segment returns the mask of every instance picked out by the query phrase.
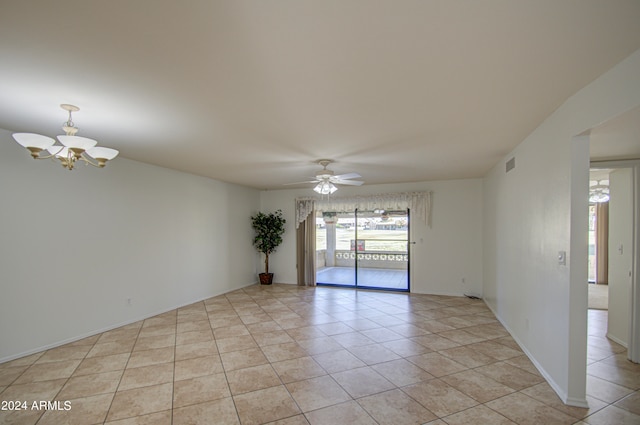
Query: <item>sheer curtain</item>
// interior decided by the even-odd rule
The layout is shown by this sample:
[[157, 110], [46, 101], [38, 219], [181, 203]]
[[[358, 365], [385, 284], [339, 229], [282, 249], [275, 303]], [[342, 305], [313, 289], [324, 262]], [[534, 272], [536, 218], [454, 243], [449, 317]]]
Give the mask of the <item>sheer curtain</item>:
[[315, 231], [315, 211], [332, 212], [352, 212], [357, 209], [363, 211], [373, 211], [377, 209], [388, 210], [403, 210], [410, 209], [412, 218], [421, 219], [427, 226], [431, 227], [432, 192], [406, 192], [404, 193], [393, 193], [348, 197], [330, 197], [326, 199], [314, 197], [296, 198], [296, 236], [297, 280], [299, 286], [316, 286], [315, 271], [316, 254], [315, 243], [316, 238]]
[[392, 193], [361, 196], [345, 197], [329, 197], [325, 199], [312, 197], [296, 199], [296, 214], [297, 218], [296, 227], [305, 220], [312, 210], [317, 210], [325, 212], [352, 212], [357, 209], [363, 211], [373, 211], [377, 209], [386, 210], [399, 210], [410, 209], [412, 217], [422, 220], [427, 226], [431, 227], [432, 192], [406, 192], [402, 193]]

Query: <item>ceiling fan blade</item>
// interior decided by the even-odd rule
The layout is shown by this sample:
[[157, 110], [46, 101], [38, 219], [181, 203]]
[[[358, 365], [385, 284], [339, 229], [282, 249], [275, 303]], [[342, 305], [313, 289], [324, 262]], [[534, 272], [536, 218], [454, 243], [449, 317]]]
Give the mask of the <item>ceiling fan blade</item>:
[[344, 180], [357, 178], [361, 178], [361, 175], [360, 175], [356, 173], [346, 173], [348, 174], [336, 175], [332, 177], [335, 179]]
[[312, 180], [310, 181], [304, 181], [300, 182], [288, 183], [282, 184], [285, 185], [295, 185], [304, 184], [317, 183], [320, 181], [316, 180]]
[[364, 183], [363, 181], [349, 180], [336, 179], [332, 179], [331, 182], [335, 184], [348, 185], [359, 186], [363, 184]]

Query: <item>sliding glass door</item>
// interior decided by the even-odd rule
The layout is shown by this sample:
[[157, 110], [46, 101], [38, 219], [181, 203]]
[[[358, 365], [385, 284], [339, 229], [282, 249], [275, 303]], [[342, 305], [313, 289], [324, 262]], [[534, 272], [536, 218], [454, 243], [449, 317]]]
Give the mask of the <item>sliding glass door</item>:
[[316, 280], [319, 285], [327, 285], [350, 286], [364, 288], [409, 291], [409, 210], [397, 211], [361, 211], [357, 210], [349, 213], [319, 212], [316, 216]]

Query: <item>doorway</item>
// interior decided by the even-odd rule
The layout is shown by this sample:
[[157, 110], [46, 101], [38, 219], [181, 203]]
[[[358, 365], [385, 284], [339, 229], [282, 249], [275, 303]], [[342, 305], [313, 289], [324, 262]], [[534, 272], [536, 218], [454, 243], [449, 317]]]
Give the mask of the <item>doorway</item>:
[[409, 292], [410, 288], [409, 275], [410, 256], [409, 251], [409, 210], [390, 211], [386, 210], [363, 211], [357, 209], [352, 212], [318, 212], [315, 217], [316, 235], [316, 281], [318, 285], [338, 286], [399, 291]]

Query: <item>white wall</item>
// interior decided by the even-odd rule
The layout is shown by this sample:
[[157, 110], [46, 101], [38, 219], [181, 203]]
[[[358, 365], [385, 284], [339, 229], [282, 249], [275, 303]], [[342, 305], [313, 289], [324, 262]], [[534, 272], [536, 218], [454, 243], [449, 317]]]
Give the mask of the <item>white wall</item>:
[[[417, 293], [457, 295], [468, 294], [482, 295], [482, 179], [470, 179], [386, 185], [365, 185], [358, 188], [342, 187], [333, 196], [347, 196], [386, 193], [420, 191], [433, 191], [432, 227], [428, 228], [425, 224], [414, 219], [411, 223], [411, 239], [416, 242], [411, 251], [411, 291]], [[284, 242], [270, 258], [270, 271], [275, 272], [274, 281], [281, 283], [296, 284], [295, 198], [315, 195], [310, 187], [302, 189], [267, 191], [261, 192], [261, 209], [267, 213], [281, 208], [287, 221], [287, 230], [284, 236]]]
[[[640, 104], [640, 50], [632, 55], [569, 99], [489, 172], [484, 181], [484, 296], [488, 304], [529, 355], [565, 402], [575, 405], [585, 405], [586, 365], [587, 253], [587, 204], [589, 157], [588, 137], [574, 137], [598, 124]], [[512, 157], [516, 157], [516, 168], [505, 174], [505, 162]], [[559, 266], [557, 258], [559, 251], [567, 251], [567, 266]]]
[[630, 303], [632, 296], [631, 286], [632, 280], [631, 274], [633, 257], [633, 236], [631, 230], [633, 226], [633, 170], [628, 168], [613, 171], [609, 177], [610, 186], [609, 219], [609, 275], [608, 279], [609, 299], [608, 327], [607, 336], [627, 348], [629, 340]]
[[102, 170], [83, 166], [71, 172], [48, 160], [36, 161], [14, 141], [8, 131], [0, 130], [0, 335], [0, 362], [153, 315], [255, 282], [255, 252], [251, 244], [252, 233], [249, 218], [259, 207], [259, 191], [120, 158], [113, 161]]

